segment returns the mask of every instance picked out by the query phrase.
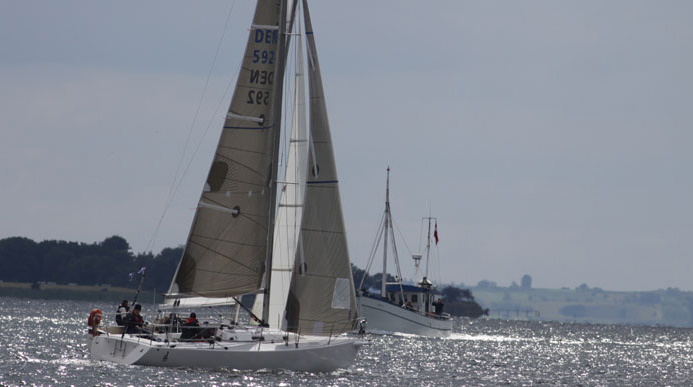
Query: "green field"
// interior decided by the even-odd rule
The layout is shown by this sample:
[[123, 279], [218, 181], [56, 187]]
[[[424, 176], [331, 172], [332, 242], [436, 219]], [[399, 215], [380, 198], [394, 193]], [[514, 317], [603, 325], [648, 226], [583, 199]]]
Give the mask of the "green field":
[[497, 288], [472, 288], [473, 295], [482, 306], [490, 309], [490, 318], [514, 319], [530, 319], [575, 322], [608, 323], [685, 326], [693, 326], [693, 293], [673, 289], [644, 292], [616, 292], [597, 289], [527, 289], [495, 287]]

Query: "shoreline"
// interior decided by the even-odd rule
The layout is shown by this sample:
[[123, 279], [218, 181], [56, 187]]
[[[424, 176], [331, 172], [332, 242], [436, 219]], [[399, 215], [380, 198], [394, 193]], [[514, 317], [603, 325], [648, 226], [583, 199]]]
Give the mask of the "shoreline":
[[[95, 301], [107, 301], [119, 303], [124, 299], [131, 299], [136, 293], [136, 289], [117, 287], [113, 287], [105, 285], [85, 285], [45, 283], [4, 282], [0, 282], [0, 297], [11, 297], [35, 299], [57, 299], [72, 300]], [[142, 290], [139, 295], [139, 299], [148, 302], [154, 299], [154, 291], [150, 290]], [[157, 293], [155, 303], [162, 301], [163, 297]]]

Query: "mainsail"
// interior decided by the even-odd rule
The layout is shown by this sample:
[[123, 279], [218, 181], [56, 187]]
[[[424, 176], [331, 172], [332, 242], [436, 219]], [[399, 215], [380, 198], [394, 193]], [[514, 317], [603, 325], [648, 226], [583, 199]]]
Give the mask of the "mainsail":
[[299, 241], [286, 308], [286, 331], [310, 335], [330, 335], [349, 331], [353, 329], [357, 313], [353, 280], [348, 252], [331, 137], [312, 26], [306, 1], [303, 2], [308, 53], [308, 75], [310, 95], [310, 143], [306, 189]]
[[273, 115], [275, 68], [279, 43], [278, 34], [281, 0], [260, 0], [257, 5], [240, 72], [221, 136], [195, 216], [182, 258], [169, 290], [169, 295], [195, 295], [209, 297], [235, 296], [255, 291], [260, 287], [265, 270], [270, 208], [273, 204], [270, 193], [274, 144], [275, 119]]

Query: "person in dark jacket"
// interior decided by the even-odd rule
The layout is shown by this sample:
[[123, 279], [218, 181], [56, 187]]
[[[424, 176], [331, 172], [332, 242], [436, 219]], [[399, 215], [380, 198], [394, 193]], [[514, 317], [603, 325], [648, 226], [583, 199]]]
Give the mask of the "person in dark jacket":
[[196, 317], [196, 313], [191, 312], [189, 318], [182, 324], [180, 340], [191, 340], [199, 337], [199, 323]]
[[123, 300], [121, 304], [117, 309], [117, 312], [115, 317], [117, 325], [119, 326], [123, 326], [125, 325], [124, 320], [129, 312], [130, 312], [130, 309], [128, 300]]
[[441, 316], [443, 312], [443, 307], [444, 305], [440, 297], [439, 299], [438, 297], [437, 301], [432, 304], [434, 308], [434, 313], [439, 316]]
[[127, 314], [124, 320], [124, 324], [126, 329], [126, 333], [131, 334], [150, 333], [144, 330], [144, 320], [141, 314], [141, 304], [136, 304], [131, 312]]

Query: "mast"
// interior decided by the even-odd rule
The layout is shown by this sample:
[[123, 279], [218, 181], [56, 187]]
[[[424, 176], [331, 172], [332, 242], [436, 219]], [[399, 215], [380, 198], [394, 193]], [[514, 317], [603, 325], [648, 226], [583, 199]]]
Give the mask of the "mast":
[[420, 283], [419, 282], [420, 287], [424, 289], [425, 312], [429, 314], [430, 298], [430, 291], [433, 286], [432, 282], [428, 279], [429, 259], [430, 253], [431, 227], [431, 220], [436, 219], [430, 216], [430, 209], [429, 212], [429, 217], [423, 218], [428, 220], [428, 231], [427, 235], [426, 256], [426, 267], [425, 274]]
[[[279, 198], [275, 221], [272, 263], [272, 271], [269, 316], [267, 322], [271, 328], [281, 329], [283, 317], [297, 246], [300, 221], [303, 210], [303, 193], [305, 189], [305, 175], [307, 171], [307, 144], [305, 76], [303, 48], [301, 35], [302, 27], [300, 22], [296, 23], [297, 33], [290, 26], [287, 30], [291, 37], [296, 36], [293, 42], [296, 50], [295, 63], [293, 106], [292, 120], [287, 153], [283, 159], [284, 167], [283, 181], [278, 182]], [[264, 300], [263, 295], [259, 294], [255, 299], [252, 312], [261, 316]], [[301, 17], [294, 12], [295, 17]]]
[[270, 201], [268, 221], [267, 250], [264, 281], [265, 285], [264, 291], [262, 320], [261, 325], [268, 326], [268, 322], [270, 307], [270, 289], [272, 269], [272, 261], [275, 217], [276, 213], [276, 198], [277, 192], [276, 185], [278, 177], [279, 163], [279, 147], [281, 139], [280, 131], [282, 116], [282, 102], [285, 62], [285, 49], [288, 39], [286, 32], [287, 9], [285, 1], [281, 1], [280, 10], [279, 27], [279, 40], [277, 50], [277, 60], [275, 66], [275, 81], [273, 93], [273, 113], [275, 126], [273, 134], [273, 151], [272, 170], [268, 186], [270, 193]]
[[430, 213], [428, 219], [427, 217], [428, 223], [428, 233], [427, 237], [426, 258], [426, 264], [425, 277], [423, 278], [428, 278], [429, 261], [430, 247], [430, 242], [431, 220]]
[[385, 208], [384, 227], [384, 231], [383, 235], [384, 237], [383, 260], [383, 266], [381, 282], [381, 297], [386, 297], [386, 284], [387, 262], [387, 244], [388, 238], [390, 233], [388, 232], [390, 215], [389, 192], [389, 178], [390, 168], [388, 165], [387, 172], [386, 197]]

